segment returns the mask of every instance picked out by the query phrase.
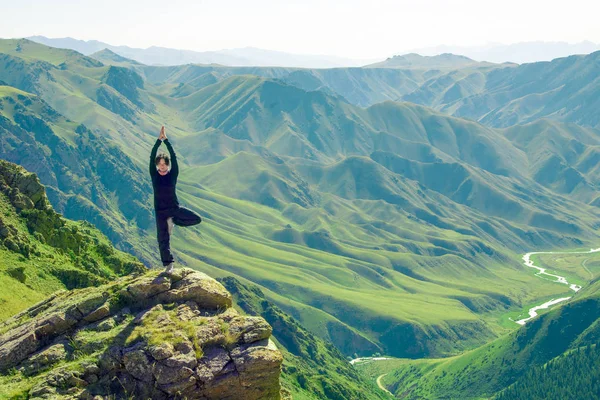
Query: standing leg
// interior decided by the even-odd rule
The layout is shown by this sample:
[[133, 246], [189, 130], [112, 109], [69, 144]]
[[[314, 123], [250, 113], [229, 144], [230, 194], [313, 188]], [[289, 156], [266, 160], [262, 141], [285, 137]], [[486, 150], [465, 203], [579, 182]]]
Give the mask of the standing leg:
[[183, 207], [179, 207], [173, 214], [172, 218], [175, 225], [182, 226], [190, 226], [198, 224], [201, 222], [201, 217], [194, 212], [188, 209]]
[[161, 259], [163, 266], [166, 266], [174, 261], [173, 255], [170, 250], [170, 236], [168, 232], [167, 215], [160, 213], [155, 213], [156, 217], [157, 231], [157, 237]]

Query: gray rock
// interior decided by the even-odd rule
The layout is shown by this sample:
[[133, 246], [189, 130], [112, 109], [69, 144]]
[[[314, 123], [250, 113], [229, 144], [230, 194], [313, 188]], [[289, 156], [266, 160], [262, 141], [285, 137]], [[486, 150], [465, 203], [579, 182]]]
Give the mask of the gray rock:
[[161, 303], [151, 308], [142, 311], [137, 314], [136, 317], [133, 322], [138, 325], [143, 323], [145, 318], [146, 318], [152, 313], [156, 311], [163, 311], [164, 309]]
[[261, 317], [240, 317], [231, 319], [229, 326], [229, 332], [236, 337], [239, 337], [242, 343], [250, 343], [265, 339], [271, 336], [272, 330], [271, 326]]
[[[91, 399], [95, 396], [122, 395], [160, 400], [170, 398], [207, 399], [242, 399], [246, 400], [278, 398], [281, 355], [266, 339], [271, 333], [271, 328], [262, 318], [240, 316], [231, 306], [231, 297], [219, 283], [204, 274], [188, 269], [180, 269], [170, 276], [157, 276], [153, 271], [139, 277], [131, 276], [124, 280], [125, 284], [109, 289], [90, 288], [79, 291], [64, 292], [7, 321], [4, 326], [15, 327], [0, 336], [0, 369], [14, 367], [41, 382], [28, 393], [33, 398]], [[105, 347], [108, 341], [114, 344], [94, 359], [82, 363], [80, 369], [69, 371], [67, 365], [57, 368], [55, 364], [66, 358], [67, 337], [73, 337], [78, 350], [90, 356]], [[130, 306], [137, 311], [141, 310], [133, 321], [124, 326], [121, 321], [130, 321], [130, 311], [116, 309], [115, 305], [108, 301], [108, 292], [116, 292], [135, 302]], [[147, 335], [158, 330], [174, 339], [159, 344], [149, 345]], [[198, 361], [195, 348], [199, 344], [205, 351]], [[125, 347], [121, 344], [124, 339], [134, 340], [133, 345]], [[90, 330], [109, 333], [94, 334]], [[165, 306], [161, 302], [177, 304]], [[55, 368], [47, 372], [41, 372], [47, 368]]]
[[35, 333], [31, 332], [23, 336], [19, 337], [7, 343], [2, 344], [0, 347], [0, 371], [10, 368], [16, 365], [38, 349], [39, 343], [37, 340]]
[[107, 318], [101, 321], [100, 321], [91, 328], [89, 328], [99, 332], [104, 332], [108, 331], [112, 329], [117, 325], [114, 319], [115, 318]]
[[162, 360], [170, 357], [174, 355], [174, 348], [172, 344], [167, 342], [165, 342], [158, 345], [152, 346], [149, 348], [149, 352], [152, 357], [157, 360]]
[[[107, 293], [99, 293], [95, 291], [77, 302], [76, 307], [81, 314], [86, 316], [94, 311], [103, 305], [108, 297]], [[91, 319], [90, 322], [94, 322]]]
[[225, 336], [222, 327], [223, 323], [217, 318], [212, 317], [207, 319], [206, 323], [202, 325], [202, 329], [199, 329], [196, 334], [197, 339], [203, 348], [212, 345], [219, 344], [223, 344], [225, 341]]
[[179, 353], [169, 358], [162, 360], [161, 363], [168, 367], [177, 368], [181, 368], [186, 367], [192, 369], [199, 365], [194, 352], [189, 352], [187, 353]]
[[193, 375], [193, 371], [189, 368], [185, 367], [179, 368], [175, 368], [169, 367], [160, 363], [155, 364], [153, 374], [156, 379], [157, 383], [163, 385], [181, 381]]
[[117, 369], [121, 366], [122, 353], [120, 347], [113, 346], [108, 348], [105, 352], [101, 354], [98, 361], [98, 365], [100, 369], [102, 374], [104, 374]]
[[83, 362], [81, 365], [84, 371], [84, 375], [99, 374], [100, 372], [100, 368], [95, 363], [91, 362]]
[[102, 319], [105, 318], [110, 315], [110, 307], [108, 303], [105, 303], [100, 306], [91, 312], [82, 319], [87, 322], [94, 322]]
[[219, 375], [223, 369], [231, 360], [228, 352], [222, 348], [218, 347], [211, 347], [213, 348], [206, 349], [204, 354], [200, 361], [204, 365], [207, 367], [210, 372], [214, 375]]
[[190, 270], [191, 272], [186, 275], [180, 280], [173, 283], [172, 289], [166, 292], [162, 293], [158, 296], [159, 301], [166, 303], [177, 302], [184, 302], [190, 300], [202, 305], [202, 308], [212, 309], [227, 308], [232, 306], [232, 299], [230, 294], [218, 281], [201, 272]]
[[127, 287], [127, 290], [131, 295], [135, 301], [145, 300], [160, 293], [167, 291], [171, 288], [171, 280], [166, 276], [160, 276], [156, 277], [152, 276], [148, 276], [139, 279]]
[[202, 363], [201, 362], [195, 370], [195, 375], [197, 376], [198, 380], [204, 384], [207, 384], [214, 379], [214, 375], [206, 364]]
[[59, 343], [45, 349], [42, 351], [32, 356], [25, 362], [23, 364], [22, 370], [24, 374], [28, 376], [36, 374], [41, 370], [45, 369], [58, 362], [66, 358], [66, 354], [65, 343]]
[[137, 349], [132, 351], [123, 353], [123, 360], [126, 370], [135, 378], [145, 382], [152, 382], [152, 365], [149, 360], [144, 351], [140, 349]]
[[30, 398], [34, 399], [39, 398], [43, 398], [50, 397], [47, 395], [56, 395], [56, 389], [45, 382], [41, 382], [33, 387], [30, 391], [29, 394]]
[[[184, 379], [178, 382], [166, 385], [159, 385], [160, 389], [172, 396], [181, 395], [188, 389], [195, 387], [197, 380], [193, 375], [189, 377]], [[186, 396], [181, 396], [184, 397]]]
[[[180, 320], [184, 321], [188, 321], [199, 316], [198, 306], [195, 302], [189, 301], [185, 304], [181, 304], [177, 309], [177, 316]], [[189, 304], [187, 303], [191, 303], [191, 307]]]
[[99, 379], [97, 375], [93, 374], [91, 374], [85, 379], [88, 384], [94, 384], [94, 383], [98, 382]]
[[58, 311], [42, 318], [36, 322], [35, 333], [40, 340], [43, 336], [49, 337], [56, 336], [66, 331], [77, 323], [78, 319], [74, 318], [68, 311], [66, 312]]
[[236, 369], [240, 376], [240, 382], [244, 387], [261, 388], [268, 390], [275, 386], [279, 378], [280, 369], [283, 359], [281, 354], [270, 339], [265, 339], [258, 342], [244, 345], [234, 349], [230, 353], [231, 357], [235, 364]]
[[179, 352], [187, 354], [188, 353], [195, 353], [194, 348], [192, 344], [185, 335], [184, 335], [179, 332], [176, 336], [179, 336], [179, 342], [174, 345], [174, 349]]

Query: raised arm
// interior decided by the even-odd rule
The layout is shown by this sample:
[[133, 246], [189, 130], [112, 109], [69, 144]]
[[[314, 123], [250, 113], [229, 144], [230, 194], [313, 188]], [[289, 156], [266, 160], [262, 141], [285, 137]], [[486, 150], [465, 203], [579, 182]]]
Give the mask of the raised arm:
[[178, 178], [178, 171], [179, 173], [177, 158], [172, 146], [168, 139], [165, 138], [163, 143], [165, 144], [170, 154], [171, 160], [171, 166], [170, 173], [173, 174], [174, 178]]
[[150, 156], [149, 171], [152, 178], [153, 178], [158, 175], [158, 172], [156, 168], [156, 157], [158, 148], [161, 144], [161, 140], [157, 139], [152, 149]]

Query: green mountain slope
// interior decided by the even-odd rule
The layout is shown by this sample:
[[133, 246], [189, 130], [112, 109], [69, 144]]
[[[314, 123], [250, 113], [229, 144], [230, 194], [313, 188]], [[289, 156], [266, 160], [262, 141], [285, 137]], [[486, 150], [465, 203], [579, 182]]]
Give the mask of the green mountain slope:
[[84, 221], [75, 222], [64, 218], [53, 210], [43, 187], [36, 176], [17, 165], [0, 159], [0, 260], [0, 284], [3, 289], [0, 293], [0, 320], [3, 320], [45, 298], [56, 290], [78, 288], [105, 283], [116, 277], [143, 270], [143, 265], [133, 257], [114, 249], [108, 239], [92, 225]]
[[[39, 97], [7, 86], [0, 86], [0, 140], [3, 149], [2, 158], [17, 163], [37, 173], [42, 181], [48, 188], [48, 195], [57, 210], [72, 219], [84, 219], [96, 225], [112, 240], [119, 243], [121, 249], [132, 250], [139, 235], [137, 229], [147, 229], [154, 224], [152, 211], [148, 204], [150, 186], [143, 178], [145, 172], [120, 150], [101, 135], [94, 133], [85, 126], [64, 117]], [[147, 252], [139, 251], [144, 258], [149, 259]]]
[[276, 342], [284, 354], [284, 362], [282, 372], [282, 385], [290, 391], [294, 399], [383, 399], [387, 398], [381, 390], [361, 376], [340, 352], [329, 342], [325, 342], [306, 330], [296, 321], [276, 306], [267, 300], [264, 294], [258, 287], [246, 285], [232, 277], [226, 277], [219, 280], [233, 296], [234, 303], [246, 313], [252, 315], [261, 315], [273, 328]]
[[442, 76], [434, 77], [413, 92], [404, 96], [404, 100], [430, 106], [449, 114], [478, 121], [488, 126], [501, 127], [530, 123], [542, 118], [550, 119], [598, 128], [600, 123], [596, 111], [598, 104], [598, 87], [600, 83], [598, 62], [600, 51], [584, 56], [572, 56], [556, 59], [550, 62], [540, 62], [490, 70], [481, 75], [452, 71]]
[[95, 59], [105, 64], [127, 67], [142, 66], [143, 64], [131, 59], [126, 58], [115, 53], [107, 48], [90, 54], [90, 57]]
[[[97, 188], [107, 201], [91, 192], [82, 196], [112, 223], [118, 246], [126, 236], [136, 255], [147, 256], [149, 266], [157, 262], [155, 232], [152, 223], [149, 180], [145, 173], [149, 150], [155, 139], [157, 126], [165, 124], [180, 160], [179, 200], [204, 218], [201, 225], [185, 229], [176, 228], [172, 245], [177, 261], [215, 276], [235, 275], [259, 285], [267, 298], [312, 332], [335, 344], [345, 355], [381, 353], [412, 357], [448, 354], [483, 343], [513, 328], [505, 313], [537, 300], [565, 293], [566, 288], [539, 280], [519, 264], [519, 252], [533, 248], [580, 247], [597, 241], [597, 209], [535, 182], [528, 174], [528, 154], [516, 146], [500, 131], [434, 112], [422, 106], [389, 102], [363, 109], [321, 91], [306, 91], [278, 80], [255, 76], [214, 76], [216, 82], [198, 82], [197, 88], [188, 83], [212, 70], [201, 66], [132, 69], [105, 65], [72, 52], [42, 54], [37, 62], [19, 56], [24, 52], [43, 53], [43, 49], [25, 44], [17, 51], [20, 41], [2, 41], [0, 80], [30, 94], [10, 95], [23, 113], [43, 121], [54, 134], [37, 135], [28, 124], [29, 140], [52, 150], [57, 135], [73, 145], [64, 147], [80, 165], [89, 165], [90, 175], [79, 174], [68, 182], [106, 182]], [[93, 135], [113, 145], [115, 150], [99, 147], [82, 153], [81, 138]], [[55, 111], [57, 123], [33, 106], [37, 99]], [[12, 105], [5, 108], [12, 135], [19, 122]], [[290, 70], [250, 68], [245, 73], [278, 74], [279, 79]], [[53, 165], [54, 153], [35, 153], [40, 162], [31, 166]], [[146, 212], [148, 224], [143, 226], [131, 211]], [[65, 215], [79, 210], [66, 201]], [[107, 171], [95, 165], [101, 160], [109, 160]], [[48, 167], [58, 178], [67, 174]], [[3, 146], [3, 154], [10, 154], [10, 146]], [[131, 196], [132, 203], [122, 202], [123, 197]], [[32, 71], [42, 68], [36, 80]]]
[[[565, 369], [562, 374], [572, 374], [576, 381], [588, 376], [597, 377], [599, 373], [593, 364], [582, 364], [580, 359], [591, 351], [590, 346], [597, 345], [600, 332], [598, 322], [600, 318], [599, 296], [600, 285], [597, 279], [592, 284], [575, 295], [568, 303], [533, 320], [517, 331], [461, 356], [438, 360], [425, 360], [413, 363], [405, 363], [382, 379], [385, 385], [397, 395], [401, 395], [406, 398], [477, 398], [493, 396], [508, 387], [499, 397], [510, 398], [511, 394], [520, 395], [516, 389], [527, 385], [531, 391], [526, 393], [549, 393], [550, 398], [557, 398], [562, 391], [569, 398], [573, 398], [573, 388], [563, 388], [555, 392], [546, 392], [540, 384], [545, 381], [550, 385], [546, 389], [553, 387], [549, 380], [551, 374], [558, 374], [553, 369], [563, 365]], [[542, 382], [529, 380], [532, 376], [544, 376]], [[578, 366], [567, 367], [572, 362]]]
[[538, 183], [558, 193], [568, 194], [572, 197], [589, 204], [597, 205], [598, 159], [598, 153], [600, 141], [600, 132], [596, 130], [571, 124], [562, 124], [544, 119], [518, 128], [507, 128], [504, 135], [519, 148], [528, 154], [529, 162], [529, 174]]
[[597, 398], [600, 394], [600, 390], [598, 386], [600, 366], [600, 347], [596, 344], [579, 348], [554, 359], [545, 365], [529, 370], [522, 378], [494, 398], [500, 400], [512, 399], [514, 400], [540, 398], [552, 400], [558, 399]]
[[403, 95], [410, 93], [418, 88], [421, 83], [434, 76], [440, 75], [441, 71], [431, 71], [403, 69], [371, 68], [298, 69], [294, 68], [225, 67], [221, 66], [186, 65], [174, 67], [155, 67], [147, 66], [143, 68], [143, 73], [150, 84], [174, 88], [180, 85], [188, 86], [188, 89], [205, 87], [204, 83], [211, 73], [211, 79], [216, 81], [234, 76], [252, 75], [278, 80], [306, 91], [322, 90], [332, 96], [339, 97], [352, 104], [363, 106], [367, 106], [387, 100], [397, 100]]

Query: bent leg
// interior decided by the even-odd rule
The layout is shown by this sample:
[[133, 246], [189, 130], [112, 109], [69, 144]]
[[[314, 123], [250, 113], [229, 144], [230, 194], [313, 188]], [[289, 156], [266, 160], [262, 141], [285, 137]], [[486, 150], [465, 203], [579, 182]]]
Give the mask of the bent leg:
[[168, 232], [167, 216], [156, 213], [157, 237], [159, 248], [161, 260], [164, 266], [165, 266], [173, 262], [174, 260], [173, 256], [170, 250], [170, 236]]
[[194, 212], [188, 209], [183, 207], [179, 207], [173, 214], [172, 218], [175, 225], [182, 226], [190, 226], [198, 224], [201, 222], [201, 217]]

